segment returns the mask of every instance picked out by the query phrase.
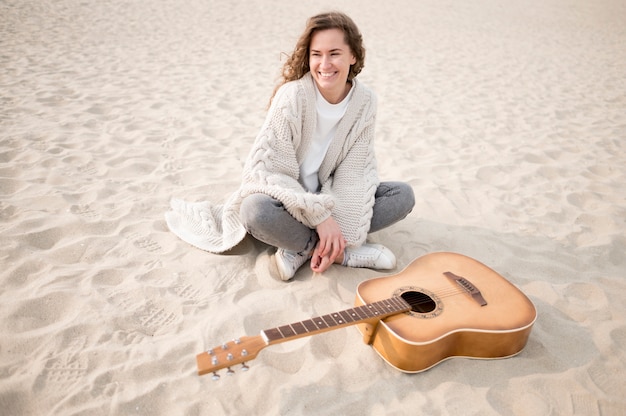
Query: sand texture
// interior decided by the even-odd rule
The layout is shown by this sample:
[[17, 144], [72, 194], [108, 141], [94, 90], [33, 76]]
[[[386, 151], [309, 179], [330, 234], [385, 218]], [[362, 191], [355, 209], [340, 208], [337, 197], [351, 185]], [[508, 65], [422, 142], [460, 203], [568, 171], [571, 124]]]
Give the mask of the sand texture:
[[[624, 415], [626, 410], [626, 2], [619, 0], [332, 1], [154, 0], [148, 1], [2, 0], [0, 8], [0, 414], [13, 415]], [[196, 374], [195, 354], [238, 336], [352, 307], [359, 282], [391, 273], [333, 266], [321, 276], [304, 267], [289, 284], [272, 277], [273, 249], [249, 237], [227, 255], [215, 255], [190, 247], [168, 231], [164, 219], [171, 197], [221, 202], [238, 187], [245, 158], [260, 127], [284, 57], [291, 50], [308, 16], [334, 8], [349, 13], [361, 28], [367, 49], [366, 66], [359, 78], [379, 96], [376, 147], [381, 180], [404, 180], [414, 187], [418, 203], [407, 219], [369, 237], [388, 246], [398, 257], [396, 273], [425, 253], [444, 251], [462, 253], [488, 265], [523, 291], [536, 306], [538, 317], [525, 350], [511, 359], [489, 361], [452, 358], [420, 374], [405, 374], [384, 363], [353, 326], [269, 347], [249, 364], [251, 369], [217, 381]]]

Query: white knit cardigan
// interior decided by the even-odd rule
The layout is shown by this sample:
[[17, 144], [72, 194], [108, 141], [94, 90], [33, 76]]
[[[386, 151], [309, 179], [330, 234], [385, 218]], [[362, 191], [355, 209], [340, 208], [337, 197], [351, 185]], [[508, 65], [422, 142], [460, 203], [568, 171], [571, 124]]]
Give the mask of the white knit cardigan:
[[339, 123], [337, 130], [319, 170], [321, 189], [318, 194], [307, 192], [299, 182], [299, 167], [312, 141], [317, 117], [315, 87], [313, 77], [308, 73], [301, 79], [284, 84], [276, 93], [263, 126], [254, 143], [244, 167], [242, 183], [239, 189], [227, 199], [223, 205], [216, 205], [209, 202], [188, 202], [178, 199], [171, 199], [171, 209], [165, 215], [169, 229], [186, 242], [206, 251], [220, 253], [231, 249], [245, 237], [246, 232], [240, 220], [239, 211], [243, 198], [254, 193], [266, 194], [282, 202], [286, 210], [295, 218], [312, 229], [332, 215], [339, 225], [349, 245], [361, 245], [365, 240], [371, 223], [375, 194], [379, 183], [374, 152], [374, 136], [376, 109], [376, 97], [370, 89], [354, 79], [354, 91], [345, 114]]

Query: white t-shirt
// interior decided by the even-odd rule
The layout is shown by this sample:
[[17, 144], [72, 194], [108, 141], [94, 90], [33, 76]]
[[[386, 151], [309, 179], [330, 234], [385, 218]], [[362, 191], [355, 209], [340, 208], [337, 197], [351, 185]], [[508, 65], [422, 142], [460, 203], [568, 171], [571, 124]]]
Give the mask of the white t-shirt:
[[316, 100], [317, 120], [316, 127], [312, 142], [300, 167], [300, 183], [310, 192], [317, 193], [320, 186], [318, 176], [319, 169], [322, 163], [331, 142], [335, 134], [338, 125], [345, 113], [352, 94], [353, 88], [352, 87], [346, 97], [339, 104], [332, 104], [327, 101], [315, 86]]

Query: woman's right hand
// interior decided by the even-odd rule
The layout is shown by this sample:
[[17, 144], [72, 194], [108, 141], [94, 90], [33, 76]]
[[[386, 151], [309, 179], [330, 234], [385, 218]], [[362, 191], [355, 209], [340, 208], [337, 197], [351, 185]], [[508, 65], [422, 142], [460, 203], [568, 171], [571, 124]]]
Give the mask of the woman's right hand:
[[311, 267], [313, 271], [321, 273], [327, 269], [330, 265], [334, 263], [338, 256], [343, 255], [346, 245], [346, 241], [337, 222], [331, 216], [317, 226], [316, 229], [319, 239], [317, 246], [315, 248], [311, 262]]

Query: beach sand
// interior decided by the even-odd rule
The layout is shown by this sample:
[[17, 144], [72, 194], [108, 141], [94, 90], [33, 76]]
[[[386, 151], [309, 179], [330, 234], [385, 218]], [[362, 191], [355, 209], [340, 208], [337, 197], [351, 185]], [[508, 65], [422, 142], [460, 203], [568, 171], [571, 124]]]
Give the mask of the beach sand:
[[[616, 0], [408, 1], [250, 1], [172, 0], [135, 1], [13, 0], [0, 2], [0, 413], [7, 415], [472, 415], [626, 415], [626, 3]], [[360, 79], [379, 96], [376, 149], [381, 179], [409, 181], [418, 197], [415, 209], [405, 220], [370, 236], [395, 251], [399, 265], [391, 273], [334, 266], [321, 276], [303, 267], [291, 283], [272, 278], [273, 249], [249, 238], [224, 256], [193, 249], [169, 232], [163, 219], [171, 197], [221, 202], [238, 187], [246, 155], [260, 127], [284, 57], [291, 50], [308, 16], [331, 8], [350, 14], [363, 32], [368, 57]], [[234, 338], [353, 306], [358, 283], [400, 271], [418, 257], [434, 251], [460, 252], [490, 266], [524, 292], [536, 306], [538, 317], [525, 350], [505, 360], [450, 359], [420, 374], [405, 374], [384, 363], [353, 326], [268, 347], [250, 364], [250, 370], [216, 381], [196, 373], [195, 354]]]

